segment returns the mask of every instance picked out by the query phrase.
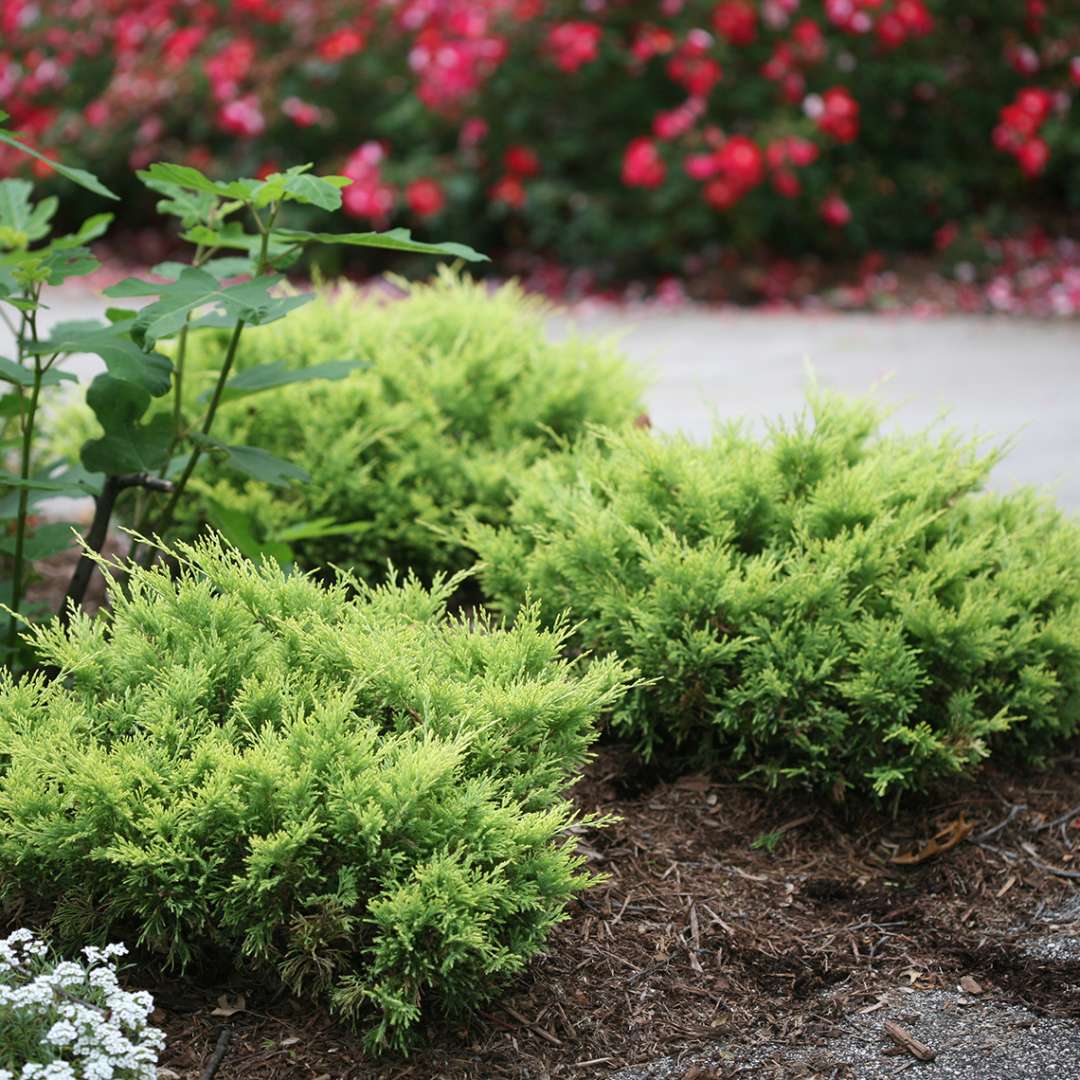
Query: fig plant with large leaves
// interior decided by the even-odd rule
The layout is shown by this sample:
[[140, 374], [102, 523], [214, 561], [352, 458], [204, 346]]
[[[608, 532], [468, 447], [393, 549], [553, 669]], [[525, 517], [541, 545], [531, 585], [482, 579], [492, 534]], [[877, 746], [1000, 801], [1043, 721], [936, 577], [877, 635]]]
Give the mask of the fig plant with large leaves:
[[[306, 204], [331, 213], [339, 209], [348, 177], [313, 175], [306, 164], [261, 179], [215, 180], [188, 166], [157, 162], [137, 176], [160, 197], [158, 211], [179, 219], [183, 238], [194, 247], [190, 261], [159, 263], [148, 278], [127, 278], [104, 291], [110, 299], [142, 301], [142, 307], [108, 309], [105, 320], [63, 321], [44, 334], [39, 324], [44, 290], [95, 270], [100, 265], [87, 245], [104, 234], [114, 215], [95, 214], [70, 235], [51, 236], [51, 222], [59, 206], [55, 196], [33, 201], [33, 184], [23, 179], [0, 179], [0, 314], [11, 332], [14, 355], [0, 358], [0, 449], [11, 468], [0, 468], [0, 552], [11, 566], [10, 580], [0, 585], [9, 620], [2, 647], [6, 666], [19, 667], [18, 624], [27, 618], [24, 596], [32, 562], [63, 551], [75, 542], [72, 527], [65, 522], [41, 522], [33, 512], [37, 503], [54, 496], [94, 496], [95, 512], [84, 542], [91, 553], [102, 550], [118, 497], [134, 491], [136, 532], [165, 537], [192, 475], [207, 456], [270, 485], [304, 483], [304, 470], [257, 447], [231, 445], [213, 436], [214, 419], [221, 402], [309, 379], [340, 379], [365, 362], [362, 356], [344, 357], [300, 371], [273, 363], [233, 376], [233, 364], [244, 329], [280, 320], [312, 298], [285, 288], [283, 274], [309, 246], [330, 243], [403, 251], [475, 261], [485, 258], [463, 244], [415, 242], [406, 230], [338, 234], [286, 228], [281, 219], [288, 203]], [[105, 365], [86, 390], [86, 399], [103, 432], [82, 445], [80, 466], [64, 468], [41, 459], [35, 445], [44, 393], [78, 378], [62, 364], [74, 354], [93, 354]], [[184, 368], [188, 337], [204, 327], [228, 331], [212, 387], [200, 400], [201, 413], [192, 416], [183, 406]], [[81, 605], [96, 562], [86, 554], [77, 564], [59, 615], [64, 621]], [[42, 158], [60, 176], [107, 199], [117, 197], [89, 172]], [[7, 116], [0, 112], [0, 142], [41, 157], [2, 125]], [[131, 554], [148, 564], [156, 548], [136, 545]], [[151, 408], [153, 400], [171, 396], [168, 409]], [[173, 339], [172, 360], [158, 346]]]

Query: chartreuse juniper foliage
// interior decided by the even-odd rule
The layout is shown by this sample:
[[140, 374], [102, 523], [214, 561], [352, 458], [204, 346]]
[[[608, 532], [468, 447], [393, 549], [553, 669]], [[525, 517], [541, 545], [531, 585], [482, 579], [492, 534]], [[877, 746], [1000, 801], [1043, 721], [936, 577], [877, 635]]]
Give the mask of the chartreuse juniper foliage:
[[113, 586], [111, 614], [36, 627], [29, 632], [42, 663], [60, 668], [59, 678], [4, 676], [0, 689], [0, 901], [47, 915], [61, 945], [124, 936], [179, 968], [224, 955], [251, 973], [267, 972], [366, 1028], [370, 1050], [405, 1049], [424, 1015], [459, 1015], [488, 996], [538, 952], [566, 905], [590, 880], [566, 833], [574, 815], [563, 793], [588, 755], [598, 714], [617, 703], [626, 675], [614, 659], [580, 667], [561, 658], [566, 629], [542, 630], [535, 611], [524, 611], [512, 629], [445, 618], [444, 602], [454, 583], [325, 586], [267, 563], [258, 567], [214, 541], [172, 549], [179, 571], [133, 569], [127, 594]]
[[[268, 554], [309, 567], [340, 564], [370, 578], [385, 575], [388, 559], [427, 578], [437, 571], [464, 569], [472, 560], [460, 540], [462, 511], [488, 523], [505, 521], [513, 475], [581, 434], [590, 423], [619, 426], [641, 414], [643, 381], [626, 360], [605, 342], [576, 339], [552, 342], [545, 332], [546, 307], [511, 284], [492, 291], [444, 269], [432, 283], [407, 286], [407, 298], [391, 301], [344, 287], [323, 294], [287, 320], [246, 333], [234, 359], [238, 373], [217, 414], [216, 429], [222, 441], [256, 446], [290, 460], [312, 478], [309, 483], [281, 488], [236, 470], [224, 458], [212, 463], [191, 486], [202, 497], [190, 504], [248, 555]], [[277, 371], [280, 384], [345, 358], [359, 359], [368, 365], [342, 380], [283, 385], [274, 394], [252, 399], [245, 388], [258, 372]], [[223, 335], [210, 332], [192, 336], [187, 348], [186, 377], [192, 399], [207, 392]]]
[[737, 426], [721, 428], [708, 446], [636, 431], [590, 438], [570, 457], [541, 463], [522, 481], [507, 527], [476, 526], [471, 533], [485, 589], [504, 612], [531, 611], [525, 597], [538, 599], [545, 614], [567, 610], [577, 623], [576, 640], [594, 653], [617, 653], [653, 682], [634, 688], [615, 715], [615, 724], [636, 739], [642, 754], [694, 759], [704, 765], [734, 762], [768, 785], [792, 783], [833, 792], [901, 793], [970, 770], [989, 756], [1035, 761], [1080, 728], [1080, 528], [1033, 494], [978, 494], [996, 457], [948, 435], [881, 435], [879, 414], [869, 403], [813, 395], [809, 417], [773, 427], [762, 441]]

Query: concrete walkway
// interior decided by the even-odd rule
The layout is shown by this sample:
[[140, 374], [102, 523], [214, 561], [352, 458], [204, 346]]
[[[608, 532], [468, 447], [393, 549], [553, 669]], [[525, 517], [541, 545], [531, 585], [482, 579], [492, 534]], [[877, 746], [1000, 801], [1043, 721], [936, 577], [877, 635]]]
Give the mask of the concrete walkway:
[[[626, 310], [590, 305], [572, 314], [551, 319], [552, 334], [562, 336], [575, 326], [580, 332], [616, 335], [627, 354], [645, 367], [656, 380], [647, 398], [654, 423], [663, 430], [682, 430], [698, 438], [707, 437], [713, 417], [761, 420], [801, 410], [808, 361], [823, 385], [858, 394], [878, 386], [882, 399], [898, 407], [892, 422], [908, 429], [926, 426], [948, 410], [948, 423], [967, 433], [1015, 438], [1015, 449], [996, 471], [993, 483], [1003, 491], [1018, 483], [1049, 487], [1066, 507], [1080, 511], [1080, 324], [969, 317], [922, 319], [902, 316], [812, 315], [716, 311], [696, 307], [667, 311], [644, 308]], [[45, 322], [100, 316], [106, 304], [99, 296], [75, 289], [52, 295]], [[98, 361], [87, 357], [72, 364], [81, 377], [99, 369]], [[10, 355], [10, 338], [0, 323], [0, 355]]]
[[792, 414], [801, 409], [808, 361], [822, 385], [859, 394], [877, 387], [882, 400], [898, 407], [892, 421], [905, 429], [919, 429], [948, 411], [947, 423], [963, 432], [1015, 438], [1015, 448], [995, 472], [994, 484], [1003, 491], [1018, 483], [1050, 487], [1064, 506], [1080, 511], [1080, 324], [968, 317], [926, 319], [842, 314], [807, 315], [695, 310], [664, 311], [599, 309], [556, 321], [555, 332], [563, 335], [572, 324], [582, 331], [616, 334], [626, 351], [654, 373], [656, 381], [649, 398], [653, 422], [662, 429], [682, 430], [695, 437], [706, 437], [714, 418], [768, 418]]

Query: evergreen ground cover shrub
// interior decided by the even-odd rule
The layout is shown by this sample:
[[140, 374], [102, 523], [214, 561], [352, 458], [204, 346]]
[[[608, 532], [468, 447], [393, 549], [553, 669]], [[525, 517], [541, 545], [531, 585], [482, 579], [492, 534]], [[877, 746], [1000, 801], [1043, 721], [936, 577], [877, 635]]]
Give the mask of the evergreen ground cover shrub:
[[[325, 362], [359, 360], [371, 365], [340, 381], [285, 385], [252, 401], [239, 394], [219, 409], [216, 428], [223, 442], [249, 444], [286, 457], [312, 477], [307, 484], [283, 490], [242, 475], [224, 465], [210, 466], [191, 485], [204, 497], [203, 516], [250, 556], [265, 552], [310, 568], [342, 565], [369, 579], [385, 575], [388, 559], [429, 579], [435, 571], [464, 569], [472, 560], [460, 540], [462, 512], [492, 524], [505, 520], [513, 478], [536, 459], [556, 451], [591, 424], [622, 425], [642, 413], [642, 379], [614, 349], [596, 340], [549, 341], [544, 327], [545, 306], [508, 284], [493, 292], [445, 269], [431, 284], [409, 286], [405, 300], [362, 296], [348, 286], [326, 294], [265, 333], [259, 328], [244, 336], [234, 362], [241, 373], [257, 365], [279, 364], [299, 372]], [[206, 393], [208, 379], [198, 374], [221, 347], [217, 332], [191, 335], [186, 378], [190, 398]]]
[[971, 769], [990, 755], [1034, 761], [1080, 729], [1080, 528], [1034, 494], [991, 495], [978, 493], [996, 456], [949, 435], [884, 435], [873, 405], [814, 395], [810, 415], [756, 439], [740, 426], [720, 428], [708, 446], [638, 431], [595, 436], [566, 458], [539, 464], [522, 480], [508, 527], [474, 526], [470, 539], [481, 559], [481, 584], [504, 612], [526, 610], [530, 595], [549, 613], [567, 610], [577, 623], [576, 641], [594, 652], [619, 654], [653, 682], [633, 689], [613, 718], [647, 756], [671, 756], [709, 766], [732, 760], [767, 784], [795, 783], [825, 790], [898, 794]]
[[59, 943], [101, 941], [117, 933], [179, 968], [222, 963], [278, 978], [298, 994], [327, 1001], [339, 1014], [365, 1027], [371, 1051], [405, 1048], [423, 1016], [464, 1013], [535, 956], [568, 901], [590, 882], [566, 832], [575, 817], [563, 793], [588, 755], [598, 713], [614, 705], [624, 684], [624, 670], [612, 659], [581, 668], [560, 658], [566, 629], [542, 630], [535, 614], [524, 614], [511, 630], [443, 618], [450, 582], [325, 586], [267, 563], [258, 567], [210, 540], [170, 551], [179, 568], [131, 569], [129, 597], [114, 585], [111, 614], [31, 629], [41, 663], [60, 669], [58, 678], [3, 676], [0, 685], [0, 902], [49, 920]]

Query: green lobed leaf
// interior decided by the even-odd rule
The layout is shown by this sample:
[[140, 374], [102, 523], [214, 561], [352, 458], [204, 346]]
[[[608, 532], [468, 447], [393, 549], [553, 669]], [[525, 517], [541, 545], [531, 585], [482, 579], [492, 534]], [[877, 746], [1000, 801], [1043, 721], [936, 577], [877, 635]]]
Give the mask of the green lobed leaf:
[[32, 490], [72, 496], [81, 496], [97, 493], [83, 480], [70, 480], [62, 478], [34, 477], [25, 480], [18, 476], [6, 470], [0, 470], [0, 487], [26, 488]]
[[30, 351], [40, 354], [63, 353], [89, 353], [100, 357], [113, 377], [141, 387], [154, 397], [167, 393], [171, 384], [172, 365], [168, 358], [157, 352], [144, 350], [132, 340], [131, 331], [135, 321], [128, 319], [122, 319], [110, 325], [103, 325], [94, 320], [76, 320], [56, 324], [47, 340], [30, 346]]
[[72, 182], [96, 194], [119, 201], [119, 197], [88, 171], [63, 164], [40, 153], [14, 137], [10, 132], [0, 129], [0, 142], [13, 147], [47, 164], [58, 174]]
[[198, 433], [191, 436], [192, 441], [198, 445], [221, 455], [227, 465], [255, 479], [272, 486], [283, 486], [293, 482], [308, 482], [311, 478], [306, 471], [293, 463], [285, 460], [256, 447], [228, 445], [210, 436]]
[[15, 178], [0, 180], [0, 244], [12, 248], [22, 248], [48, 234], [51, 220], [58, 206], [58, 200], [54, 195], [33, 205], [31, 199], [33, 188], [31, 181]]
[[96, 377], [87, 392], [86, 400], [105, 432], [102, 437], [88, 441], [82, 448], [80, 459], [86, 470], [114, 475], [129, 472], [152, 472], [160, 468], [165, 462], [173, 437], [172, 421], [168, 414], [158, 413], [146, 424], [138, 423], [150, 405], [151, 395], [140, 386], [105, 373]]
[[[34, 383], [34, 372], [32, 368], [24, 367], [5, 357], [0, 357], [0, 380], [25, 387], [32, 387]], [[64, 381], [77, 382], [77, 377], [73, 373], [53, 368], [51, 368], [41, 374], [40, 382], [41, 386], [49, 386], [56, 385]]]
[[310, 175], [311, 164], [293, 167], [284, 173], [275, 173], [266, 178], [253, 194], [253, 205], [261, 208], [273, 202], [290, 201], [316, 206], [326, 211], [335, 211], [341, 208], [342, 201], [340, 189], [352, 182], [346, 177], [319, 177]]
[[155, 162], [146, 169], [137, 172], [138, 178], [150, 188], [164, 194], [163, 185], [168, 185], [168, 191], [182, 190], [200, 192], [217, 197], [227, 195], [226, 186], [205, 176], [202, 172], [193, 167], [175, 163]]
[[286, 565], [291, 564], [294, 560], [294, 553], [287, 543], [272, 540], [262, 541], [257, 538], [251, 527], [251, 519], [240, 511], [224, 507], [213, 501], [208, 501], [208, 520], [222, 535], [228, 542], [234, 546], [247, 558], [253, 560], [266, 556]]
[[133, 333], [149, 345], [180, 332], [190, 314], [202, 308], [211, 308], [235, 321], [242, 320], [253, 325], [271, 322], [307, 302], [311, 297], [307, 295], [276, 297], [270, 295], [269, 290], [283, 280], [279, 275], [269, 275], [225, 287], [209, 272], [188, 266], [173, 283], [157, 284], [128, 279], [104, 291], [107, 297], [121, 297], [157, 295], [159, 299], [141, 310], [134, 323]]
[[190, 190], [177, 183], [159, 178], [146, 171], [140, 170], [136, 174], [148, 188], [166, 197], [154, 204], [157, 212], [178, 218], [184, 227], [207, 222], [219, 203], [219, 198], [216, 194], [203, 190]]
[[41, 280], [50, 285], [59, 285], [70, 278], [84, 276], [99, 268], [101, 264], [88, 248], [79, 246], [70, 247], [52, 247], [44, 249], [40, 254]]
[[229, 381], [223, 390], [222, 401], [229, 401], [290, 384], [319, 380], [341, 380], [353, 372], [371, 366], [363, 361], [340, 360], [324, 362], [297, 369], [289, 368], [281, 361], [255, 366], [244, 371]]
[[[209, 260], [202, 264], [200, 268], [211, 274], [219, 281], [232, 277], [237, 277], [250, 274], [252, 270], [251, 262], [248, 258], [228, 256]], [[184, 270], [188, 268], [190, 264], [174, 261], [166, 261], [151, 267], [151, 272], [172, 281], [176, 281]]]
[[[239, 222], [230, 222], [224, 226], [213, 228], [200, 225], [188, 230], [182, 234], [182, 239], [192, 244], [215, 248], [222, 247], [246, 251], [253, 257], [261, 251], [262, 237], [257, 234], [245, 232]], [[278, 258], [297, 246], [275, 240], [272, 233], [266, 248], [268, 257], [276, 266]]]
[[472, 262], [490, 261], [487, 256], [479, 253], [466, 245], [453, 242], [425, 243], [412, 240], [409, 229], [396, 229], [385, 232], [343, 233], [312, 232], [303, 230], [283, 229], [273, 229], [272, 236], [288, 244], [298, 244], [305, 245], [310, 243], [341, 244], [388, 250], [450, 256]]
[[79, 247], [99, 238], [106, 233], [115, 215], [106, 212], [94, 215], [84, 221], [75, 233], [57, 238], [50, 243], [49, 250], [58, 251]]
[[[23, 553], [26, 558], [33, 560], [47, 558], [65, 551], [74, 544], [73, 524], [65, 522], [47, 522], [36, 527], [25, 537]], [[14, 536], [1, 536], [0, 541], [0, 553], [8, 555], [14, 554], [15, 540]]]

